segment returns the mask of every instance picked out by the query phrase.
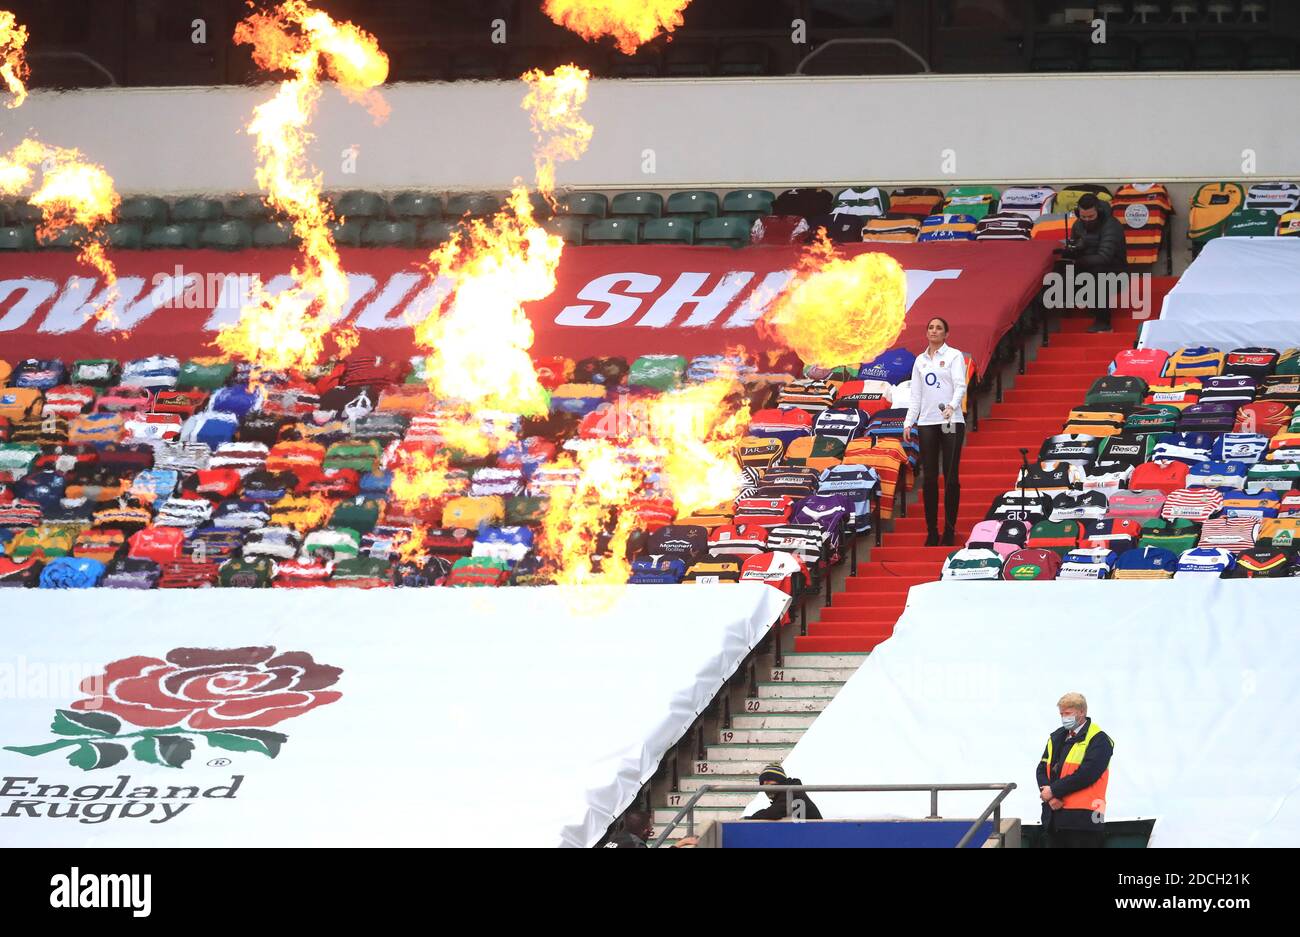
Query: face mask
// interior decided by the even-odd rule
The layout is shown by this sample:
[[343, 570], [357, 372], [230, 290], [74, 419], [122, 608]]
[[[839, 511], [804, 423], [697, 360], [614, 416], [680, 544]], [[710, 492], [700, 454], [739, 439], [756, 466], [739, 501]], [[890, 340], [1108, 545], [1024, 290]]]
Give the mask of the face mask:
[[1077, 718], [1064, 716], [1061, 719], [1062, 724], [1067, 730], [1071, 730], [1075, 728], [1077, 724]]

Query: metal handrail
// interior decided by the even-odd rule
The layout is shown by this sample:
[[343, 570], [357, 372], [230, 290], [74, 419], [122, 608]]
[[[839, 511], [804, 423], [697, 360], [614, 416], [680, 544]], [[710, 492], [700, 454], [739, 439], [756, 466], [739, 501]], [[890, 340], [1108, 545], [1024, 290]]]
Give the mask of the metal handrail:
[[657, 838], [650, 844], [651, 848], [660, 848], [674, 829], [681, 823], [683, 817], [687, 817], [687, 836], [694, 836], [694, 813], [697, 802], [705, 793], [763, 793], [784, 792], [788, 795], [795, 792], [929, 792], [931, 814], [926, 819], [938, 819], [938, 792], [1000, 791], [998, 795], [966, 832], [955, 848], [963, 848], [975, 834], [990, 813], [994, 814], [995, 833], [1002, 839], [1002, 834], [997, 828], [1000, 824], [1000, 804], [1017, 786], [1014, 782], [978, 784], [884, 785], [727, 785], [704, 784], [691, 796]]
[[795, 70], [795, 75], [802, 75], [804, 67], [814, 58], [827, 49], [837, 45], [853, 44], [858, 45], [885, 45], [899, 48], [918, 62], [925, 73], [931, 73], [931, 69], [926, 59], [909, 46], [897, 39], [889, 38], [854, 38], [842, 37], [829, 40], [820, 45], [801, 60]]

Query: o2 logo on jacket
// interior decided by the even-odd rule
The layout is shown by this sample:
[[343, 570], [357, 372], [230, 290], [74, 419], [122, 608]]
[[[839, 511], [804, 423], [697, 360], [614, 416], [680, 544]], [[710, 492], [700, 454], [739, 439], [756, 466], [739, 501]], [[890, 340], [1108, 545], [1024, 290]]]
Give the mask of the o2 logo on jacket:
[[939, 385], [939, 378], [936, 372], [927, 372], [925, 376], [925, 384], [931, 387], [935, 387]]

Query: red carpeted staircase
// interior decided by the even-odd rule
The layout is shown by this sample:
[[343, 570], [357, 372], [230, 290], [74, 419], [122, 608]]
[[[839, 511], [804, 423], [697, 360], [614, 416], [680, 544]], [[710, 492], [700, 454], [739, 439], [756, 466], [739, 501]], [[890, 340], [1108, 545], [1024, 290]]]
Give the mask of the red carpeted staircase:
[[[1103, 374], [1116, 353], [1135, 344], [1138, 322], [1118, 314], [1111, 334], [1086, 334], [1091, 316], [1064, 318], [1060, 332], [1052, 334], [1049, 346], [1042, 348], [1004, 397], [967, 437], [961, 460], [961, 501], [956, 546], [961, 547], [974, 524], [983, 520], [992, 501], [1013, 487], [1021, 459], [1020, 448], [1028, 448], [1030, 461], [1035, 460], [1043, 439], [1061, 430], [1070, 409], [1081, 404], [1090, 385]], [[892, 634], [893, 626], [903, 611], [910, 586], [938, 580], [944, 559], [955, 547], [923, 547], [927, 531], [918, 491], [906, 518], [895, 518], [893, 530], [884, 534], [882, 545], [871, 550], [869, 558], [808, 629], [808, 635], [796, 638], [797, 652], [867, 652]], [[943, 518], [942, 487], [940, 491], [940, 527]]]

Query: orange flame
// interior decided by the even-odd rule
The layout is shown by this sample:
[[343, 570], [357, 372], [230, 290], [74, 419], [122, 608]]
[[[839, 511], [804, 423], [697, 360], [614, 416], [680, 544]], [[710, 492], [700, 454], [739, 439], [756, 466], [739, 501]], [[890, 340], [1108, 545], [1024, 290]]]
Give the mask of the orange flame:
[[537, 378], [529, 353], [535, 335], [522, 303], [546, 298], [555, 288], [557, 269], [564, 241], [534, 224], [527, 192], [521, 185], [513, 190], [506, 208], [489, 220], [477, 219], [469, 222], [467, 229], [432, 253], [427, 267], [430, 277], [447, 276], [456, 284], [447, 301], [415, 327], [415, 342], [431, 351], [426, 363], [426, 376], [430, 389], [442, 400], [456, 401], [472, 411], [488, 408], [523, 415], [545, 414], [548, 398]]
[[414, 562], [424, 559], [425, 547], [427, 536], [426, 528], [421, 525], [413, 525], [410, 537], [396, 547], [396, 554], [401, 562]]
[[28, 38], [26, 27], [16, 22], [15, 14], [8, 11], [0, 11], [0, 77], [14, 98], [5, 104], [10, 108], [16, 108], [22, 105], [27, 95], [25, 82], [29, 75], [29, 71], [24, 52], [24, 47]]
[[330, 229], [334, 215], [322, 196], [322, 175], [307, 162], [306, 147], [311, 138], [309, 126], [319, 102], [321, 73], [335, 81], [345, 96], [366, 106], [378, 123], [388, 117], [388, 106], [375, 89], [387, 78], [388, 61], [374, 37], [349, 22], [337, 23], [324, 12], [311, 9], [304, 0], [285, 0], [271, 12], [253, 13], [235, 27], [234, 42], [253, 46], [253, 61], [265, 71], [288, 71], [294, 76], [283, 81], [274, 97], [256, 108], [247, 129], [256, 139], [258, 185], [266, 192], [267, 204], [288, 216], [302, 245], [302, 263], [290, 270], [296, 285], [272, 297], [259, 287], [236, 324], [222, 329], [215, 342], [227, 354], [238, 356], [270, 369], [302, 368], [316, 363], [323, 354], [325, 337], [332, 332], [340, 356], [354, 349], [359, 338], [353, 329], [333, 329], [348, 296], [348, 284]]
[[549, 75], [539, 69], [532, 70], [521, 76], [530, 88], [521, 106], [529, 112], [533, 134], [537, 137], [534, 153], [537, 187], [552, 204], [555, 185], [555, 165], [557, 161], [578, 159], [587, 149], [593, 134], [593, 126], [580, 116], [579, 110], [586, 100], [590, 72], [573, 65], [562, 65]]
[[639, 46], [663, 32], [670, 33], [684, 22], [682, 12], [689, 4], [691, 0], [545, 0], [542, 11], [557, 24], [566, 27], [589, 41], [612, 35], [621, 53], [632, 55]]
[[902, 330], [906, 312], [907, 278], [901, 265], [886, 253], [864, 252], [850, 258], [840, 258], [822, 228], [814, 243], [799, 261], [795, 277], [759, 324], [759, 332], [773, 337], [799, 355], [805, 364], [829, 367], [870, 361], [893, 344]]
[[[558, 584], [625, 583], [631, 569], [626, 551], [629, 535], [638, 525], [631, 501], [650, 492], [671, 498], [679, 516], [733, 501], [739, 492], [740, 479], [733, 453], [749, 422], [748, 404], [736, 379], [724, 376], [625, 407], [610, 438], [591, 440], [578, 452], [575, 464], [582, 472], [577, 490], [559, 489], [553, 493], [543, 522], [539, 550], [556, 569]], [[591, 569], [591, 547], [602, 531], [611, 530], [610, 555], [604, 558], [598, 573]], [[650, 474], [658, 473], [657, 485], [652, 489]]]
[[440, 454], [435, 456], [419, 450], [401, 452], [394, 467], [390, 491], [393, 501], [406, 508], [418, 506], [423, 502], [435, 501], [452, 493], [454, 484], [449, 474], [450, 466], [446, 456]]
[[43, 169], [40, 182], [29, 195], [29, 202], [42, 211], [42, 221], [36, 232], [39, 240], [48, 241], [70, 225], [81, 225], [88, 232], [77, 240], [78, 259], [99, 271], [109, 289], [104, 303], [95, 314], [101, 321], [110, 317], [117, 279], [114, 265], [108, 258], [99, 229], [102, 224], [111, 220], [120, 202], [111, 178], [101, 166], [85, 161], [77, 150], [48, 145], [32, 139], [25, 139], [6, 155], [0, 157], [0, 194], [15, 195], [34, 187], [36, 167]]

